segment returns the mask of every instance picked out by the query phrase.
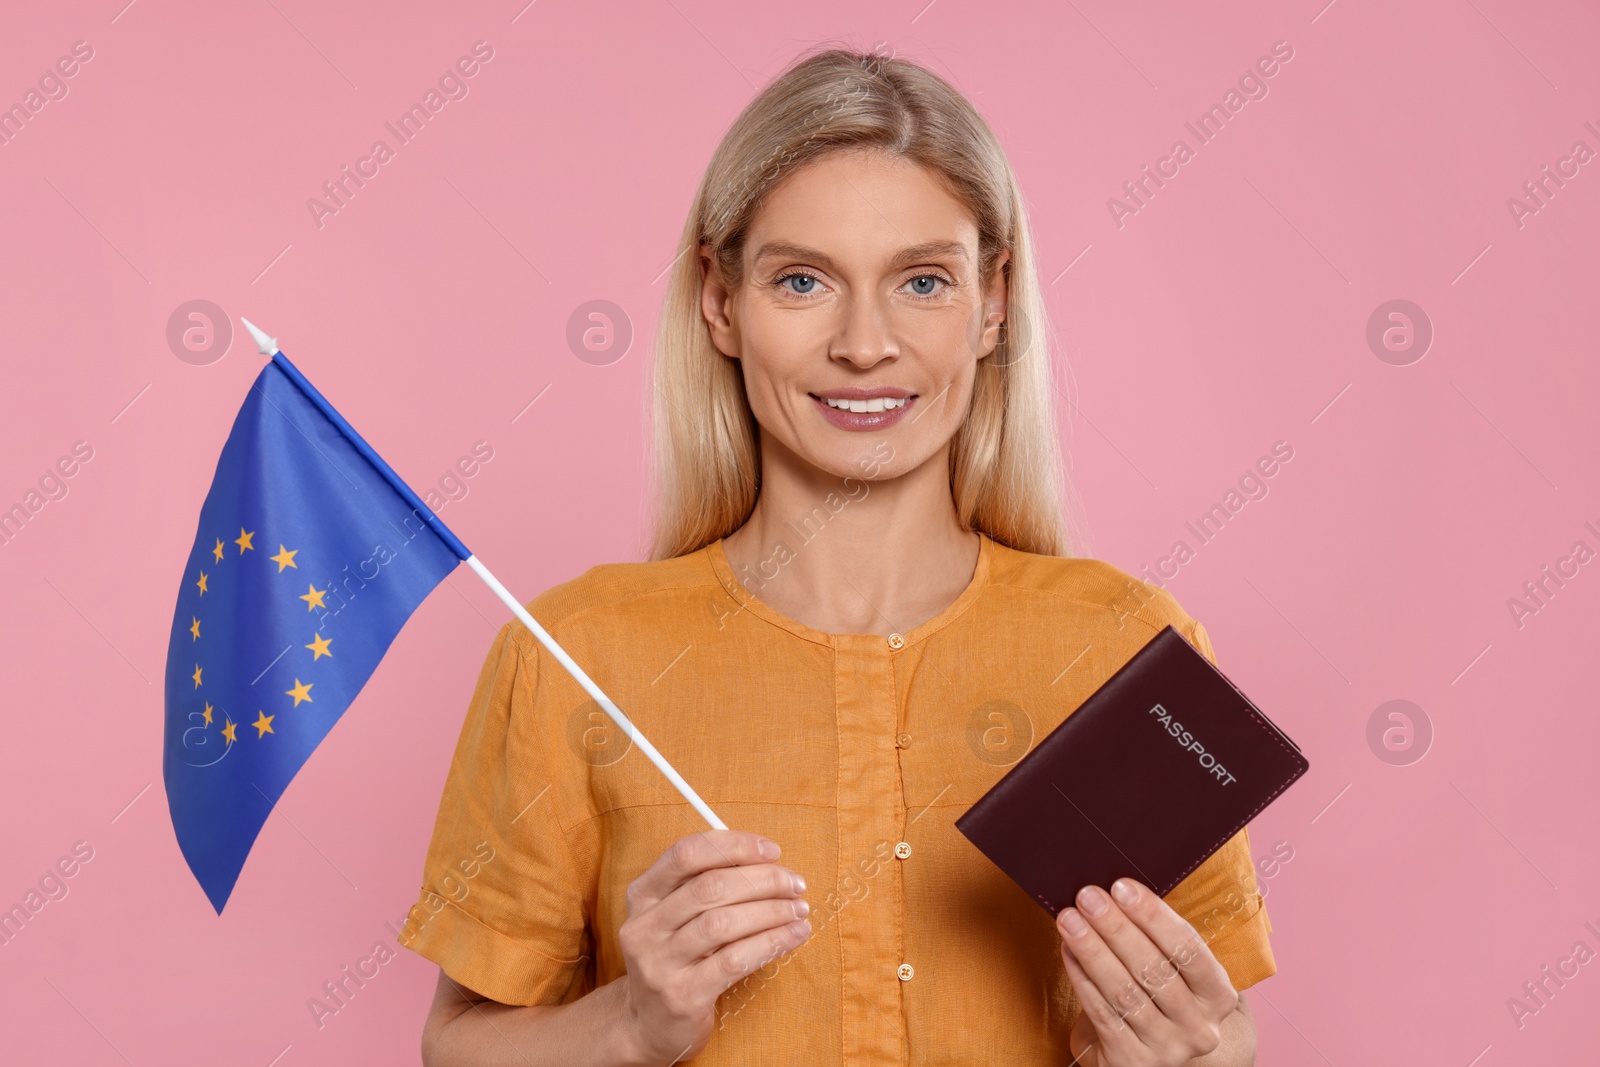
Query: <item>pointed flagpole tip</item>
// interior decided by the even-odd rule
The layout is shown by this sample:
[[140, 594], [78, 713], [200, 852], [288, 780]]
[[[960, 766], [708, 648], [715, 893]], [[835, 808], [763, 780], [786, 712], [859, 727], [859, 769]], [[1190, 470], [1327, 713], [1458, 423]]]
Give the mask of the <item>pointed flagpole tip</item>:
[[279, 351], [276, 339], [269, 336], [263, 331], [248, 320], [241, 316], [241, 320], [252, 336], [256, 343], [261, 354], [270, 357]]

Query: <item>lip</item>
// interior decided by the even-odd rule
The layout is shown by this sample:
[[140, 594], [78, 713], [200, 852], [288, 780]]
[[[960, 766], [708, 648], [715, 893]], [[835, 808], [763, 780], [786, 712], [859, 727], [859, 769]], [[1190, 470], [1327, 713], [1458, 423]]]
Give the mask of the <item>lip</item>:
[[872, 387], [851, 387], [815, 392], [808, 395], [824, 399], [847, 400], [868, 400], [878, 398], [905, 398], [917, 395], [912, 390], [889, 386], [876, 386]]
[[894, 409], [877, 412], [852, 412], [830, 407], [819, 394], [809, 394], [819, 412], [834, 426], [847, 431], [860, 432], [879, 431], [895, 424], [917, 405], [918, 399], [916, 393], [884, 387], [869, 389], [831, 390], [826, 395], [833, 399], [872, 399], [878, 397], [908, 397], [906, 403]]

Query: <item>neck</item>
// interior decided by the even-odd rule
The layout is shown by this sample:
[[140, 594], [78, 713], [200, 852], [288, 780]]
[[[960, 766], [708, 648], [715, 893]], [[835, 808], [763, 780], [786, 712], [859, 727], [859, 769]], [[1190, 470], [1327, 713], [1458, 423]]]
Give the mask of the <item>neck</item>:
[[808, 464], [763, 431], [761, 435], [762, 487], [748, 522], [723, 542], [733, 570], [753, 593], [780, 613], [826, 633], [903, 634], [946, 608], [971, 583], [980, 539], [958, 522], [949, 484], [948, 445], [918, 467], [894, 477], [870, 482], [856, 475], [834, 475]]

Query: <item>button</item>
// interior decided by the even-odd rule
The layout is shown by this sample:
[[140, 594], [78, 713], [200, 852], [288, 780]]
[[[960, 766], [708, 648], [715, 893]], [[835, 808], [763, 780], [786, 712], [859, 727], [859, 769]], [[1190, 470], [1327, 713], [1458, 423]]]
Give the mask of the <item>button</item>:
[[908, 963], [902, 963], [899, 967], [897, 973], [900, 980], [905, 981], [910, 981], [914, 974], [914, 968]]
[[891, 648], [895, 649], [899, 649], [903, 647], [905, 643], [904, 637], [899, 633], [891, 633], [887, 639]]
[[912, 740], [911, 735], [906, 733], [902, 733], [896, 736], [896, 746], [903, 749], [908, 748]]
[[901, 841], [895, 846], [894, 853], [898, 858], [903, 860], [909, 858], [912, 853], [912, 849], [908, 842]]

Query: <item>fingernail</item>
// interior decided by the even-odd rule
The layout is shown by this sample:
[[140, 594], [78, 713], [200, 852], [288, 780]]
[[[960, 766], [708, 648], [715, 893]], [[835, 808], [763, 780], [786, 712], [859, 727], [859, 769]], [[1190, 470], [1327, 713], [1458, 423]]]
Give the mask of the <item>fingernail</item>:
[[806, 920], [802, 919], [790, 924], [788, 928], [796, 937], [807, 937], [811, 929], [811, 924]]
[[1090, 885], [1083, 888], [1078, 895], [1078, 901], [1083, 910], [1093, 917], [1097, 917], [1105, 911], [1109, 903], [1108, 897], [1098, 887]]
[[803, 893], [806, 889], [806, 882], [804, 878], [797, 873], [791, 873], [791, 879], [796, 893]]
[[1088, 926], [1076, 909], [1068, 907], [1061, 912], [1061, 923], [1066, 929], [1068, 933], [1074, 936], [1080, 936], [1088, 930]]
[[768, 839], [762, 838], [759, 842], [759, 851], [762, 857], [767, 860], [773, 860], [779, 857], [781, 851], [778, 845], [774, 842]]
[[802, 899], [796, 899], [792, 903], [794, 914], [797, 919], [803, 918], [809, 913], [810, 907], [809, 903]]
[[1139, 900], [1139, 894], [1137, 888], [1125, 879], [1118, 879], [1111, 887], [1112, 894], [1119, 903], [1125, 907], [1133, 906]]

